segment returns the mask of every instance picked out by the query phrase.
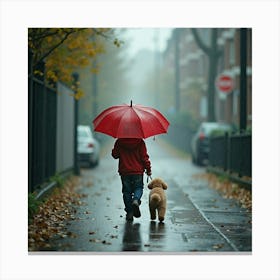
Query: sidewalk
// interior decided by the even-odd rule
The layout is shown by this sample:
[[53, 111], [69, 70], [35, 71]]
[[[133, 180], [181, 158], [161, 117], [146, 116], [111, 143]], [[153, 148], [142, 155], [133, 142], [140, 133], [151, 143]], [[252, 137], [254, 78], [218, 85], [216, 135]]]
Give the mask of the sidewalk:
[[205, 172], [203, 168], [194, 167], [189, 160], [164, 149], [157, 143], [150, 142], [150, 148], [154, 175], [162, 174], [169, 187], [166, 193], [168, 198], [168, 207], [165, 222], [150, 221], [148, 206], [148, 197], [149, 191], [146, 186], [146, 176], [144, 180], [145, 184], [141, 207], [142, 216], [131, 223], [126, 223], [122, 199], [120, 178], [116, 172], [117, 168], [117, 161], [112, 160], [108, 151], [96, 169], [83, 169], [81, 173], [81, 180], [79, 191], [82, 195], [81, 202], [76, 208], [75, 217], [66, 225], [69, 235], [52, 241], [49, 251], [108, 253], [121, 253], [127, 251], [133, 251], [138, 253], [183, 254], [198, 252], [203, 253], [231, 252], [229, 253], [251, 252], [251, 213], [240, 207], [236, 201], [224, 198], [215, 190], [209, 187], [206, 181], [197, 179], [194, 175]]

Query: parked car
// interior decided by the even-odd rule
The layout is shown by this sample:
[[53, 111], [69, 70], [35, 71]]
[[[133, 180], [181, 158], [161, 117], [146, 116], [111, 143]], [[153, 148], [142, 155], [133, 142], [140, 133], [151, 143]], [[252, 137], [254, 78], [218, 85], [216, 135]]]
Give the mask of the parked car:
[[83, 125], [79, 125], [77, 129], [78, 137], [78, 159], [81, 164], [85, 163], [89, 165], [91, 167], [98, 165], [100, 156], [100, 145], [98, 141], [93, 137], [93, 134], [90, 128], [90, 126]]
[[209, 154], [209, 139], [210, 137], [215, 131], [219, 133], [223, 133], [227, 132], [232, 131], [232, 127], [231, 125], [226, 123], [210, 122], [202, 122], [199, 127], [197, 131], [192, 138], [191, 143], [191, 150], [192, 162], [198, 165], [202, 165], [206, 162], [207, 162]]

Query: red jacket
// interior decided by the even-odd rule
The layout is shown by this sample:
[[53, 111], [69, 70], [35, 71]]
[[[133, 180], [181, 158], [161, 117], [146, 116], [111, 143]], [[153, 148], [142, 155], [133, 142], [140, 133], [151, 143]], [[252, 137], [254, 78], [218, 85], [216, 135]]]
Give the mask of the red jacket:
[[143, 174], [146, 169], [147, 174], [151, 174], [151, 165], [147, 151], [145, 143], [143, 139], [127, 138], [119, 138], [115, 143], [112, 153], [113, 158], [119, 159], [119, 164], [118, 171], [120, 175], [139, 174]]

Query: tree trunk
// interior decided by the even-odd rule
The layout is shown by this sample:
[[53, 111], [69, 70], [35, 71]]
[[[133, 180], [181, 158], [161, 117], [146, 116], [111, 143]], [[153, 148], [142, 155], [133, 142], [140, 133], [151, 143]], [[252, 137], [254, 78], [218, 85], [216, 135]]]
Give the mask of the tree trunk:
[[175, 106], [176, 112], [180, 112], [180, 69], [179, 65], [180, 55], [179, 45], [180, 41], [180, 29], [176, 28], [175, 33]]
[[214, 82], [213, 82], [215, 78], [215, 68], [214, 70], [215, 64], [214, 66], [215, 62], [214, 56], [210, 56], [209, 59], [209, 63], [208, 90], [208, 114], [208, 118], [207, 118], [209, 122], [214, 122], [215, 120], [215, 91]]
[[195, 29], [192, 29], [192, 33], [195, 39], [197, 44], [208, 57], [209, 59], [208, 81], [207, 95], [208, 103], [208, 113], [207, 117], [208, 121], [212, 121], [211, 122], [216, 120], [215, 107], [215, 81], [217, 74], [218, 58], [219, 60], [220, 53], [218, 49], [217, 42], [218, 33], [218, 29], [214, 28], [212, 29], [211, 30], [211, 41], [210, 46], [206, 46], [201, 39]]
[[209, 55], [209, 71], [208, 76], [209, 74], [208, 81], [208, 121], [212, 122], [216, 121], [215, 106], [215, 81], [217, 74], [218, 57], [217, 46], [217, 29], [212, 29], [211, 40], [211, 49]]

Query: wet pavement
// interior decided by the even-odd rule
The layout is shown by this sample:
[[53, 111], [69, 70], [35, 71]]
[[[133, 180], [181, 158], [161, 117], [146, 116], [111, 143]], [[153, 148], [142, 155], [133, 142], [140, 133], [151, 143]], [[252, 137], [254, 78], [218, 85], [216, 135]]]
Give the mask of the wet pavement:
[[94, 169], [82, 169], [80, 191], [84, 194], [81, 205], [76, 208], [75, 218], [67, 224], [67, 230], [72, 233], [68, 237], [53, 240], [52, 251], [73, 252], [114, 253], [125, 252], [164, 253], [217, 252], [244, 252], [251, 253], [252, 247], [252, 236], [251, 213], [240, 207], [236, 200], [225, 199], [215, 190], [209, 187], [206, 181], [199, 179], [195, 175], [205, 173], [205, 168], [194, 166], [189, 159], [177, 152], [161, 141], [158, 136], [155, 140], [149, 139], [145, 140], [152, 164], [152, 178], [161, 177], [168, 185], [167, 194], [167, 211], [164, 223], [150, 220], [148, 205], [148, 196], [149, 192], [146, 181], [147, 177], [144, 178], [145, 187], [140, 208], [141, 212], [141, 218], [134, 218], [134, 222], [126, 222], [121, 190], [121, 182], [117, 170], [118, 161], [113, 159], [110, 154], [113, 143], [112, 141], [103, 152], [104, 156], [100, 159], [100, 164]]

